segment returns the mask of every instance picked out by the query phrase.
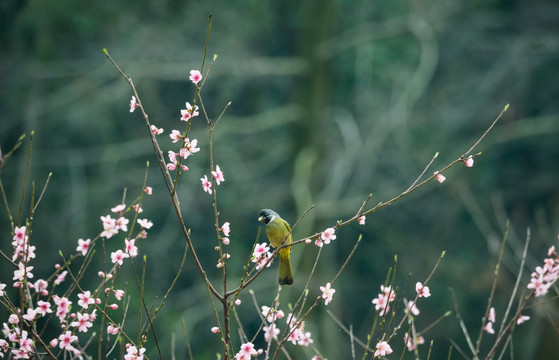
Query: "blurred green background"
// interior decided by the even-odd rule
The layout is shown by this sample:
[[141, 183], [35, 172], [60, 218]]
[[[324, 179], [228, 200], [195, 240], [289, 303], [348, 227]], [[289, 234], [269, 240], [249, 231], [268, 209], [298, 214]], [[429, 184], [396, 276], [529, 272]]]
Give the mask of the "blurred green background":
[[[231, 286], [236, 283], [258, 232], [257, 214], [261, 208], [273, 208], [292, 224], [312, 204], [316, 205], [293, 232], [298, 240], [352, 216], [371, 192], [373, 206], [406, 190], [436, 152], [440, 153], [428, 175], [464, 153], [488, 127], [508, 102], [511, 109], [477, 149], [483, 152], [471, 169], [460, 165], [448, 170], [444, 184], [433, 182], [399, 202], [368, 217], [366, 225], [340, 228], [336, 241], [324, 248], [311, 288], [311, 297], [333, 277], [360, 234], [364, 234], [359, 250], [334, 287], [337, 291], [329, 307], [319, 306], [306, 322], [317, 347], [330, 359], [350, 358], [350, 340], [326, 313], [327, 308], [364, 340], [375, 316], [372, 303], [396, 253], [399, 259], [396, 283], [402, 290], [411, 272], [410, 284], [424, 280], [444, 249], [448, 252], [430, 285], [433, 296], [420, 302], [416, 325], [419, 331], [452, 307], [449, 286], [456, 290], [464, 319], [475, 340], [486, 308], [499, 246], [507, 218], [512, 222], [495, 300], [498, 325], [514, 283], [527, 228], [533, 232], [524, 280], [557, 238], [559, 223], [559, 140], [559, 4], [554, 1], [307, 1], [168, 1], [150, 0], [101, 2], [79, 1], [6, 1], [0, 2], [0, 145], [5, 153], [20, 135], [35, 130], [30, 176], [40, 188], [51, 170], [54, 174], [34, 220], [34, 240], [41, 258], [36, 260], [36, 277], [46, 277], [58, 259], [58, 248], [68, 255], [75, 250], [78, 238], [92, 238], [102, 230], [100, 217], [121, 201], [124, 187], [129, 201], [141, 190], [146, 161], [151, 163], [149, 182], [155, 194], [145, 199], [143, 215], [156, 223], [139, 249], [148, 255], [146, 295], [148, 303], [162, 296], [177, 270], [185, 244], [158, 169], [143, 120], [138, 112], [129, 114], [130, 88], [102, 53], [104, 47], [134, 81], [152, 123], [166, 130], [159, 140], [164, 151], [176, 148], [167, 136], [179, 126], [180, 109], [193, 98], [194, 88], [188, 79], [188, 70], [200, 68], [209, 14], [213, 14], [209, 55], [219, 55], [202, 93], [209, 117], [216, 119], [227, 102], [233, 102], [216, 129], [213, 153], [227, 180], [217, 189], [221, 220], [232, 223], [229, 270]], [[157, 324], [160, 340], [170, 355], [171, 334], [176, 334], [176, 357], [185, 358], [185, 349], [179, 317], [183, 318], [196, 358], [212, 358], [221, 347], [209, 330], [215, 324], [200, 277], [190, 259]], [[202, 191], [199, 178], [209, 173], [207, 126], [200, 117], [193, 122], [191, 138], [198, 138], [201, 151], [187, 161], [191, 170], [182, 177], [179, 192], [186, 223], [211, 280], [219, 283], [211, 198]], [[533, 319], [516, 330], [514, 343], [516, 358], [546, 358], [559, 351], [557, 334], [548, 318], [557, 320], [557, 300], [527, 311]], [[455, 317], [451, 316], [423, 335], [434, 342], [432, 358], [446, 358], [451, 339], [464, 349], [468, 348]], [[316, 246], [297, 247], [293, 253], [296, 284], [282, 292], [282, 308], [294, 301], [305, 283], [317, 250]], [[3, 170], [2, 179], [14, 212], [21, 193], [26, 153], [23, 147]], [[277, 274], [276, 264], [251, 286], [262, 305], [272, 303]], [[259, 321], [247, 292], [238, 310], [249, 336], [256, 331]], [[10, 253], [10, 230], [4, 208], [0, 212], [2, 250]], [[287, 345], [294, 359], [311, 358], [312, 351]], [[110, 251], [122, 247], [120, 238], [106, 243]], [[398, 337], [391, 344], [398, 355], [404, 342]], [[482, 350], [494, 339], [486, 335]], [[148, 342], [149, 353], [154, 358], [153, 343]], [[427, 344], [419, 352], [426, 358]]]

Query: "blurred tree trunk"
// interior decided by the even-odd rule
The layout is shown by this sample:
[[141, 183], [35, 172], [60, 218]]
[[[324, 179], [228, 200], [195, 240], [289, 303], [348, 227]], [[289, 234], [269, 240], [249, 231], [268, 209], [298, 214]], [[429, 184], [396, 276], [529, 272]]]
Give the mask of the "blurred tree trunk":
[[[308, 2], [304, 11], [302, 25], [297, 45], [308, 66], [307, 76], [302, 78], [297, 87], [295, 102], [299, 103], [303, 111], [303, 119], [295, 124], [293, 131], [293, 160], [292, 187], [296, 211], [298, 215], [302, 214], [309, 206], [317, 201], [317, 197], [324, 185], [322, 169], [318, 166], [324, 154], [327, 143], [325, 144], [324, 119], [332, 103], [331, 58], [319, 57], [316, 50], [319, 46], [330, 38], [334, 32], [337, 21], [335, 5], [331, 0]], [[315, 331], [320, 329], [320, 338], [316, 338], [324, 355], [331, 359], [343, 358], [344, 354], [339, 353], [341, 346], [337, 346], [337, 341], [340, 337], [337, 328], [333, 326], [325, 311], [315, 316], [313, 321], [317, 327]], [[313, 259], [316, 254], [316, 248], [307, 246], [298, 248], [299, 270], [308, 275], [314, 262], [305, 260]], [[316, 211], [311, 211], [297, 230], [297, 234], [311, 234], [317, 232]], [[323, 253], [322, 263], [317, 270], [327, 278], [336, 270], [323, 264], [334, 264], [333, 253]]]

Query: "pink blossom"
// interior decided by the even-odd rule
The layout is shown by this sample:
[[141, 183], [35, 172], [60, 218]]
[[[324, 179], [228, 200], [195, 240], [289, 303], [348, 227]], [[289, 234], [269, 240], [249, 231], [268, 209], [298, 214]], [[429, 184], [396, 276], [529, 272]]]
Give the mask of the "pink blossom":
[[119, 327], [112, 324], [111, 324], [107, 326], [107, 334], [112, 335], [116, 335], [118, 334], [120, 329]]
[[237, 299], [236, 298], [235, 303], [237, 306], [241, 305], [241, 300], [239, 299]]
[[213, 177], [216, 181], [217, 185], [220, 185], [220, 182], [225, 180], [224, 179], [223, 173], [220, 169], [219, 165], [216, 165], [216, 169], [215, 171], [211, 171]]
[[145, 229], [150, 229], [153, 225], [153, 223], [148, 219], [138, 219], [137, 221], [140, 226]]
[[115, 222], [115, 229], [117, 230], [128, 231], [127, 225], [129, 222], [129, 220], [123, 217], [119, 217]]
[[323, 247], [323, 243], [324, 244], [321, 238], [319, 236], [315, 241], [315, 245], [319, 247]]
[[117, 290], [113, 290], [114, 295], [117, 300], [121, 300], [122, 296], [124, 295], [124, 291], [119, 289], [115, 289]]
[[26, 350], [19, 348], [21, 349], [12, 349], [11, 352], [13, 356], [14, 359], [29, 359], [29, 352], [31, 352]]
[[130, 113], [134, 112], [134, 111], [138, 105], [137, 101], [135, 96], [132, 96], [130, 103]]
[[[268, 260], [272, 255], [270, 252], [270, 248], [265, 241], [264, 243], [260, 244], [258, 243], [255, 245], [251, 260], [253, 263], [257, 263], [256, 269], [258, 270], [264, 266]], [[265, 267], [269, 267], [272, 261], [270, 261]]]
[[110, 238], [114, 235], [118, 233], [118, 229], [116, 227], [116, 219], [114, 219], [109, 215], [105, 216], [101, 216], [101, 221], [102, 219], [104, 231], [99, 235], [103, 237], [104, 237], [108, 239]]
[[73, 335], [72, 335], [71, 331], [66, 331], [66, 332], [60, 335], [58, 339], [59, 339], [59, 347], [66, 350], [71, 351], [73, 350], [73, 346], [71, 344], [76, 341], [78, 340], [77, 336]]
[[21, 316], [24, 318], [24, 319], [30, 322], [34, 321], [37, 315], [37, 311], [34, 309], [28, 308], [27, 311], [27, 313]]
[[173, 143], [175, 143], [179, 141], [182, 137], [182, 135], [180, 131], [176, 130], [172, 130], [171, 134], [169, 135], [172, 140]]
[[193, 106], [188, 102], [186, 102], [186, 109], [182, 109], [180, 110], [181, 114], [181, 116], [180, 120], [185, 121], [187, 121], [191, 119], [191, 118], [199, 115], [198, 109], [198, 105]]
[[181, 109], [180, 112], [181, 112], [181, 116], [180, 120], [183, 121], [188, 121], [192, 116], [188, 110], [186, 109]]
[[222, 231], [225, 236], [229, 236], [230, 234], [230, 224], [229, 222], [225, 222], [219, 230]]
[[419, 297], [428, 297], [431, 295], [430, 292], [429, 288], [427, 286], [423, 286], [420, 282], [417, 282], [415, 287], [416, 289], [417, 294], [418, 292]]
[[158, 128], [154, 125], [150, 125], [150, 131], [155, 135], [159, 135], [163, 133], [164, 131], [164, 129], [162, 128]]
[[86, 255], [90, 245], [91, 241], [90, 239], [82, 240], [84, 239], [78, 239], [78, 246], [76, 249], [76, 251], [81, 252], [84, 257]]
[[374, 353], [374, 355], [375, 357], [380, 356], [384, 356], [389, 355], [393, 351], [390, 346], [386, 341], [380, 341], [376, 346], [376, 350]]
[[10, 314], [9, 318], [8, 316], [8, 321], [9, 323], [14, 325], [19, 323], [19, 316], [16, 314]]
[[322, 232], [320, 237], [324, 244], [329, 244], [331, 240], [332, 241], [336, 239], [335, 231], [333, 228], [329, 228]]
[[21, 338], [20, 336], [19, 342], [20, 350], [24, 352], [31, 352], [33, 349], [33, 343], [32, 339], [28, 338], [28, 332], [24, 329], [21, 333]]
[[125, 239], [125, 252], [132, 258], [136, 257], [138, 254], [138, 249], [135, 245], [135, 239], [133, 239], [129, 240]]
[[408, 349], [408, 351], [412, 351], [416, 349], [417, 345], [425, 344], [424, 343], [425, 341], [423, 336], [417, 336], [415, 337], [415, 341], [411, 338], [407, 332], [406, 332], [404, 336], [404, 341]]
[[468, 158], [463, 160], [463, 164], [464, 163], [466, 167], [473, 167], [474, 163], [474, 160], [472, 156], [470, 155]]
[[37, 306], [38, 306], [36, 309], [37, 313], [41, 315], [42, 316], [46, 316], [47, 313], [52, 313], [51, 306], [51, 304], [47, 302], [40, 300], [37, 302]]
[[416, 303], [412, 301], [408, 301], [404, 299], [404, 302], [406, 306], [406, 312], [409, 311], [414, 315], [416, 316], [420, 314], [420, 312], [416, 305]]
[[273, 339], [277, 339], [277, 335], [281, 332], [280, 331], [279, 327], [278, 329], [275, 323], [271, 323], [270, 326], [264, 326], [263, 328], [264, 334], [264, 338], [266, 342], [270, 342], [272, 338]]
[[301, 346], [307, 347], [314, 342], [312, 338], [311, 337], [311, 333], [309, 332], [305, 332], [301, 331], [298, 338], [297, 343], [300, 347]]
[[89, 290], [77, 295], [79, 296], [78, 306], [79, 304], [82, 308], [86, 309], [91, 305], [95, 303], [95, 298], [91, 296], [91, 292]]
[[15, 227], [14, 231], [14, 235], [13, 240], [17, 243], [13, 245], [22, 244], [23, 244], [27, 236], [26, 235], [26, 226], [21, 226], [23, 227]]
[[491, 307], [489, 311], [488, 319], [489, 321], [494, 323], [495, 321], [495, 311], [494, 307]]
[[198, 70], [191, 70], [190, 73], [189, 79], [195, 84], [197, 84], [201, 81], [202, 77], [202, 75], [200, 71]]
[[122, 265], [124, 259], [129, 257], [129, 255], [125, 253], [121, 250], [117, 250], [116, 252], [112, 252], [111, 255], [111, 259], [112, 263], [117, 263], [120, 265]]
[[89, 314], [87, 314], [77, 313], [77, 321], [72, 322], [71, 325], [73, 327], [77, 327], [79, 332], [87, 332], [88, 328], [92, 326], [92, 323], [88, 320], [90, 320]]
[[68, 272], [65, 270], [66, 271], [62, 271], [57, 277], [54, 282], [54, 284], [58, 285], [66, 280], [65, 279], [65, 278]]
[[[168, 153], [168, 155], [170, 163], [168, 164], [167, 165], [169, 169], [170, 170], [174, 170], [176, 166], [177, 162], [176, 156], [178, 154], [173, 151], [169, 150]], [[172, 164], [172, 169], [171, 167]]]
[[490, 334], [494, 334], [495, 332], [493, 328], [493, 322], [489, 322], [491, 321], [487, 322], [487, 323], [483, 329], [485, 331]]
[[5, 291], [4, 290], [6, 286], [6, 284], [0, 283], [0, 297], [1, 297], [5, 295]]
[[21, 262], [19, 263], [18, 264], [18, 270], [15, 270], [14, 273], [13, 280], [16, 280], [22, 282], [26, 276], [28, 278], [33, 278], [33, 273], [32, 275], [31, 270], [33, 270], [33, 266], [27, 266], [23, 263]]
[[57, 310], [56, 315], [62, 320], [67, 314], [69, 312], [70, 306], [72, 303], [68, 298], [64, 297], [53, 296], [53, 300], [57, 306]]
[[145, 348], [140, 348], [139, 350], [134, 346], [128, 346], [130, 344], [127, 344], [127, 354], [124, 356], [124, 360], [143, 360], [144, 358], [144, 354], [146, 350]]
[[47, 296], [48, 294], [48, 283], [47, 281], [43, 279], [40, 279], [36, 281], [33, 286], [35, 290], [36, 293], [38, 293], [43, 296]]
[[325, 305], [327, 305], [332, 301], [333, 295], [336, 291], [335, 289], [331, 288], [331, 283], [329, 282], [325, 285], [327, 286], [320, 286], [320, 290], [322, 291], [322, 297], [325, 301]]
[[262, 315], [265, 317], [268, 322], [273, 323], [276, 319], [280, 319], [284, 317], [284, 313], [282, 310], [278, 310], [274, 308], [271, 308], [267, 306], [261, 306], [262, 311]]
[[378, 297], [372, 300], [372, 303], [375, 304], [375, 310], [380, 310], [379, 314], [380, 316], [384, 316], [389, 310], [390, 309], [389, 304], [388, 297], [383, 294], [379, 294]]
[[299, 340], [303, 332], [300, 328], [296, 328], [298, 329], [292, 329], [292, 330], [288, 337], [288, 341], [295, 345]]
[[220, 331], [219, 327], [212, 327], [211, 330], [212, 333], [216, 334], [220, 332]]
[[203, 189], [206, 192], [210, 194], [212, 194], [212, 188], [211, 190], [212, 185], [210, 181], [208, 181], [208, 179], [206, 175], [204, 175], [204, 177], [200, 179], [202, 183]]
[[126, 209], [126, 205], [124, 204], [120, 204], [116, 206], [112, 208], [111, 207], [111, 211], [115, 213], [119, 213], [119, 214], [124, 210]]
[[251, 356], [257, 354], [257, 352], [254, 348], [254, 345], [250, 342], [249, 342], [241, 345], [241, 348], [240, 353]]
[[358, 223], [361, 225], [365, 225], [366, 217], [367, 216], [363, 215], [358, 218]]
[[384, 285], [380, 285], [380, 288], [383, 295], [388, 298], [388, 301], [391, 302], [395, 300], [395, 293], [393, 290], [391, 285], [386, 287]]
[[434, 172], [435, 178], [439, 183], [443, 183], [446, 179], [446, 177], [438, 172], [439, 171], [436, 171]]
[[198, 140], [196, 139], [191, 140], [187, 138], [186, 137], [184, 146], [180, 151], [180, 156], [184, 158], [185, 159], [189, 157], [191, 155], [195, 153], [200, 151], [200, 148], [197, 147]]
[[517, 320], [516, 322], [518, 326], [519, 325], [529, 320], [530, 318], [530, 316], [528, 316], [520, 315]]
[[152, 195], [153, 190], [151, 186], [146, 186], [146, 189], [145, 187], [144, 192], [148, 195]]
[[230, 239], [228, 237], [225, 237], [221, 238], [223, 244], [225, 245], [229, 245], [230, 243]]

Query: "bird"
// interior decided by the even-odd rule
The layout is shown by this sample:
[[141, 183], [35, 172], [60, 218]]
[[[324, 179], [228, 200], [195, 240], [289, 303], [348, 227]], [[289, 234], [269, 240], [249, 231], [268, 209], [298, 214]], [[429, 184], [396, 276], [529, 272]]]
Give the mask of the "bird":
[[[262, 209], [259, 214], [258, 221], [262, 221], [265, 225], [266, 234], [272, 246], [276, 248], [280, 247], [283, 244], [288, 244], [292, 242], [291, 228], [287, 221], [281, 218], [279, 214], [270, 209]], [[290, 253], [293, 247], [289, 247], [278, 250], [279, 272], [279, 285], [292, 285], [294, 280], [291, 266]]]

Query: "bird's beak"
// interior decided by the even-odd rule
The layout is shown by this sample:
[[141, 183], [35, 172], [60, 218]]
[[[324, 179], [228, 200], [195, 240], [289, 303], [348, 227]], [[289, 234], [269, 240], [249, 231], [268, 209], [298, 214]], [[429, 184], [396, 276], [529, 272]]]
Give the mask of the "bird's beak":
[[258, 219], [258, 221], [263, 221], [264, 219], [261, 215]]

